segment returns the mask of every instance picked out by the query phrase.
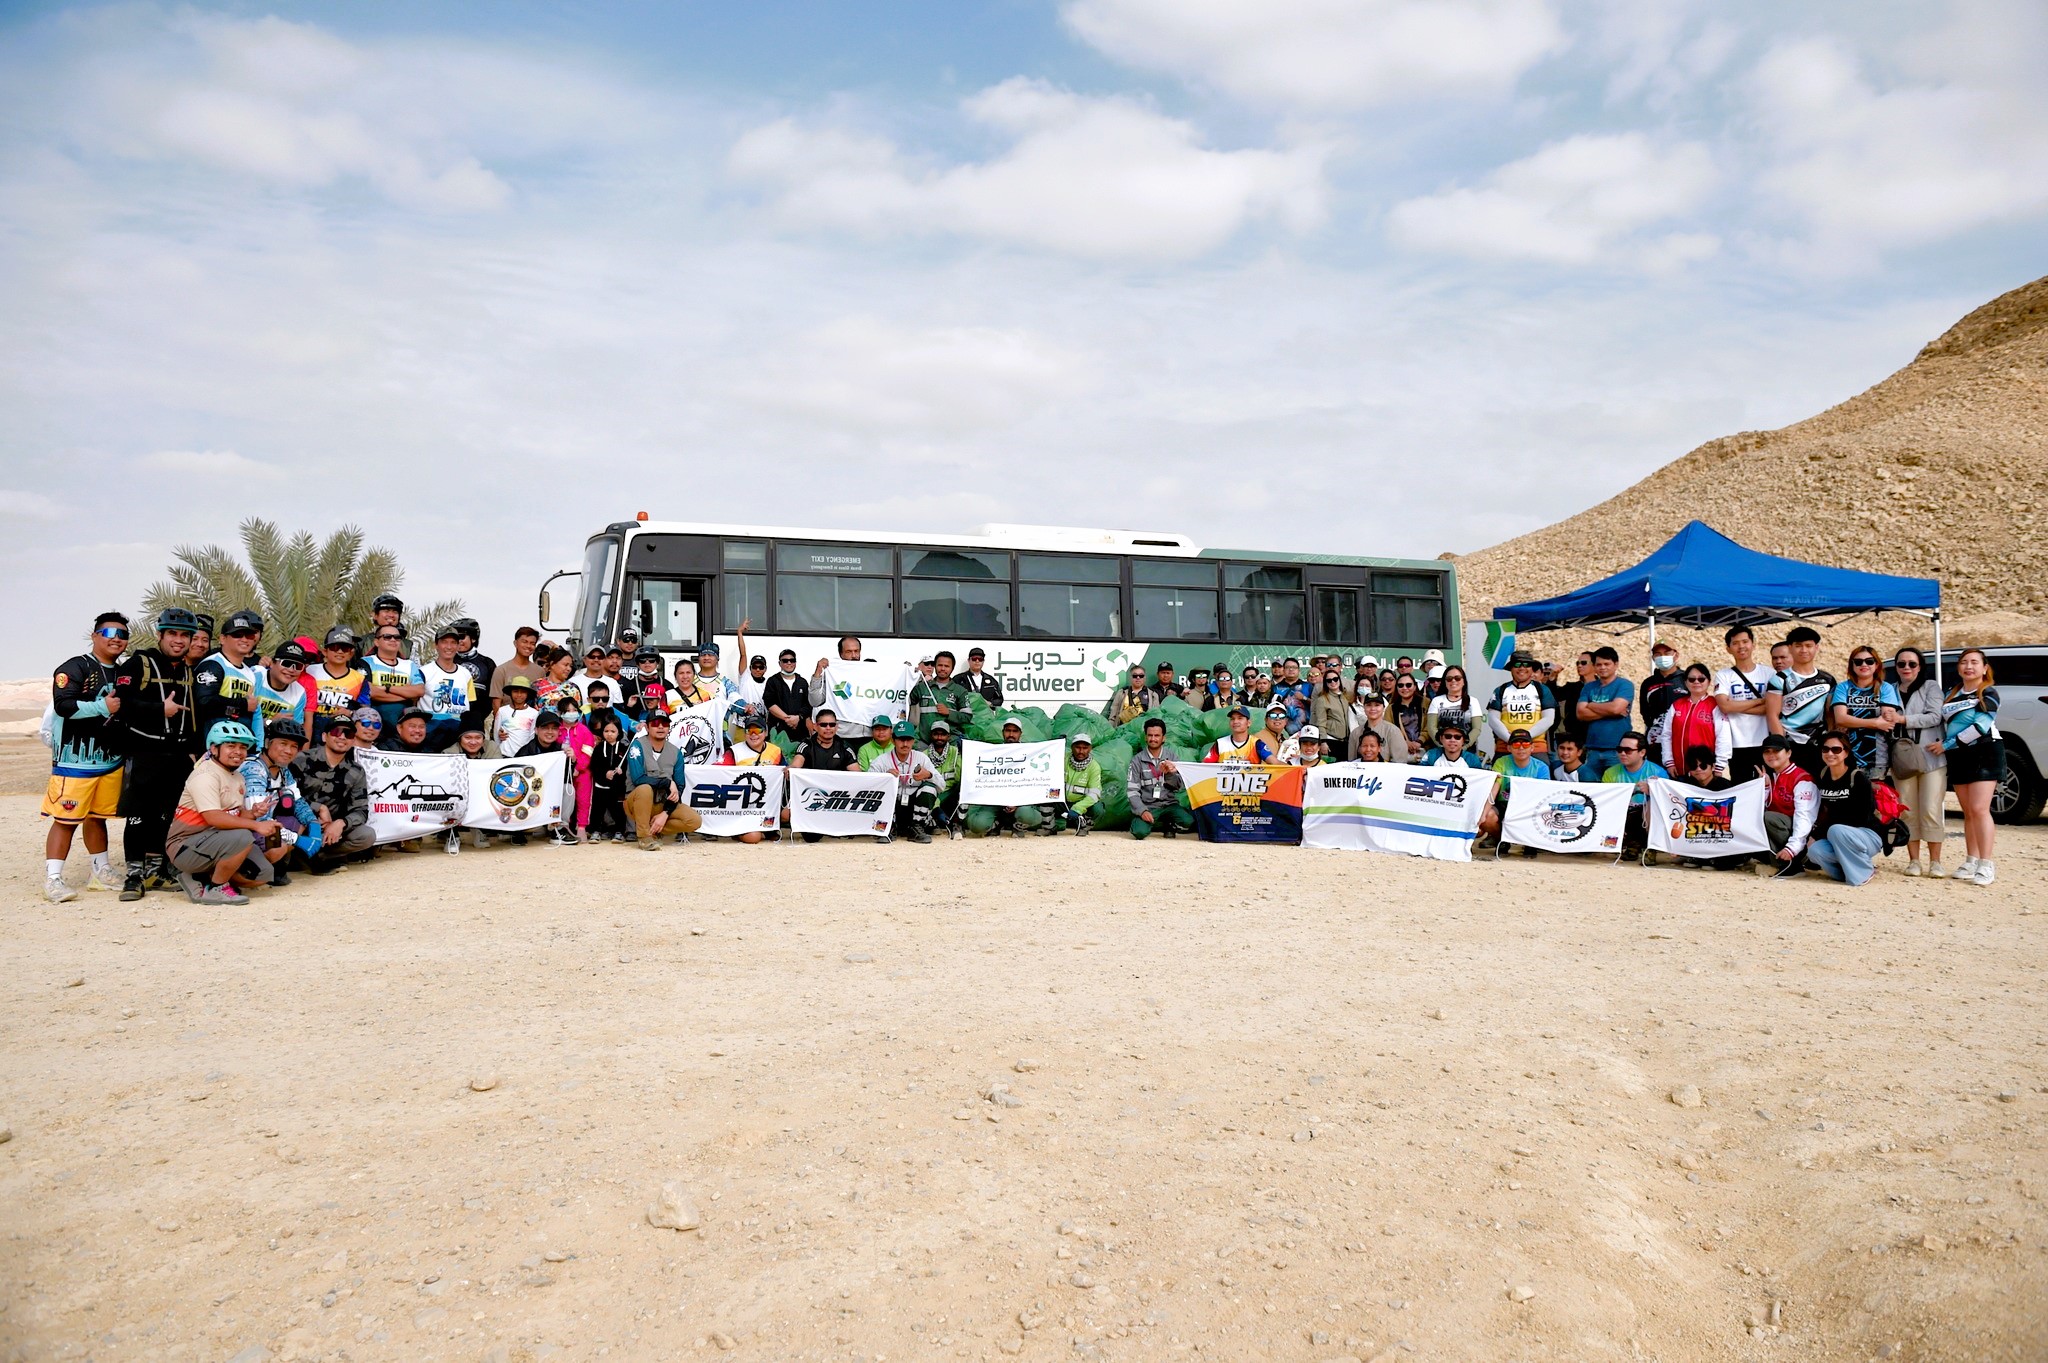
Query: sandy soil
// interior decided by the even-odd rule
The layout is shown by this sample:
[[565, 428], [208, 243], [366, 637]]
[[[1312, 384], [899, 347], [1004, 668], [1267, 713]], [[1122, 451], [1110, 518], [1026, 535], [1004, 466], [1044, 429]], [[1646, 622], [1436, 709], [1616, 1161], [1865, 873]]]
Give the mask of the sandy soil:
[[[2048, 830], [2007, 831], [1995, 890], [1883, 877], [1864, 889], [1567, 860], [1452, 866], [1381, 856], [1095, 838], [888, 846], [517, 849], [394, 857], [224, 913], [163, 895], [44, 904], [33, 801], [0, 798], [0, 889], [8, 930], [0, 1120], [0, 1359], [881, 1359], [2036, 1360], [2048, 1352], [2042, 912]], [[670, 1181], [696, 1201], [700, 1230], [654, 1229], [644, 1212]]]

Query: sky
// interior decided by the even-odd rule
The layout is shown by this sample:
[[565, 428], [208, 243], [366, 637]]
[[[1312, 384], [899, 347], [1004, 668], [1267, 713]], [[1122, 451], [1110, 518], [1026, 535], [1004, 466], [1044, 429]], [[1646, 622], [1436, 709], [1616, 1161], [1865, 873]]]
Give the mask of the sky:
[[2047, 8], [2036, 1], [1464, 0], [944, 0], [938, 3], [354, 3], [342, 5], [57, 5], [0, 2], [0, 559], [14, 590], [0, 676], [36, 676], [76, 649], [98, 610], [133, 607], [180, 544], [229, 543], [250, 514], [321, 533], [351, 522], [401, 555], [411, 599], [465, 598], [499, 653], [549, 570], [573, 565], [593, 530], [630, 516], [968, 534], [989, 521], [1179, 531], [1206, 545], [1429, 557], [1479, 548], [1591, 506], [1707, 438], [1804, 418], [1884, 377], [1965, 311], [2048, 270]]

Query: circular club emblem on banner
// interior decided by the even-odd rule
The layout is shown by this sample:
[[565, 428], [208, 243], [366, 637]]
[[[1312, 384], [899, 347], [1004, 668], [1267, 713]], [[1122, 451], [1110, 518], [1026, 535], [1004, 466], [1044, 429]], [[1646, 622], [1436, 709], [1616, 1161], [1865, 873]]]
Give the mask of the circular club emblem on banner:
[[490, 798], [502, 821], [525, 820], [538, 805], [541, 797], [541, 784], [537, 768], [529, 766], [503, 768], [492, 775], [488, 789]]
[[1560, 799], [1547, 804], [1538, 816], [1541, 827], [1561, 844], [1571, 844], [1583, 839], [1593, 831], [1597, 823], [1597, 809], [1589, 799]]

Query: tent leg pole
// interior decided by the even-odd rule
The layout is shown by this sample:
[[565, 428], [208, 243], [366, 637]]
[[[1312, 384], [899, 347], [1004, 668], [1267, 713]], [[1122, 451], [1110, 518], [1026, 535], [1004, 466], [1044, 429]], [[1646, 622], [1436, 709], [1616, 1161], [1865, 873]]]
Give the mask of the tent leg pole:
[[1940, 610], [1936, 609], [1933, 614], [1934, 678], [1938, 694], [1945, 694], [1945, 684], [1943, 679], [1941, 658], [1942, 648], [1942, 627]]
[[1647, 614], [1649, 644], [1650, 650], [1654, 653], [1657, 641], [1657, 619], [1656, 614], [1654, 609]]

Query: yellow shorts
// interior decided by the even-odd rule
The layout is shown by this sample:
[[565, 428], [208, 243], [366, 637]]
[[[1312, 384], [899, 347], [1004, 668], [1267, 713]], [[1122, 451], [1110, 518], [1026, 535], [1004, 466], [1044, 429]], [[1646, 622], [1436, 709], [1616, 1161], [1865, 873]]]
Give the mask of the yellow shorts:
[[92, 776], [69, 776], [54, 774], [50, 777], [40, 812], [62, 824], [76, 825], [89, 819], [110, 820], [117, 817], [122, 785], [122, 771], [118, 769]]

